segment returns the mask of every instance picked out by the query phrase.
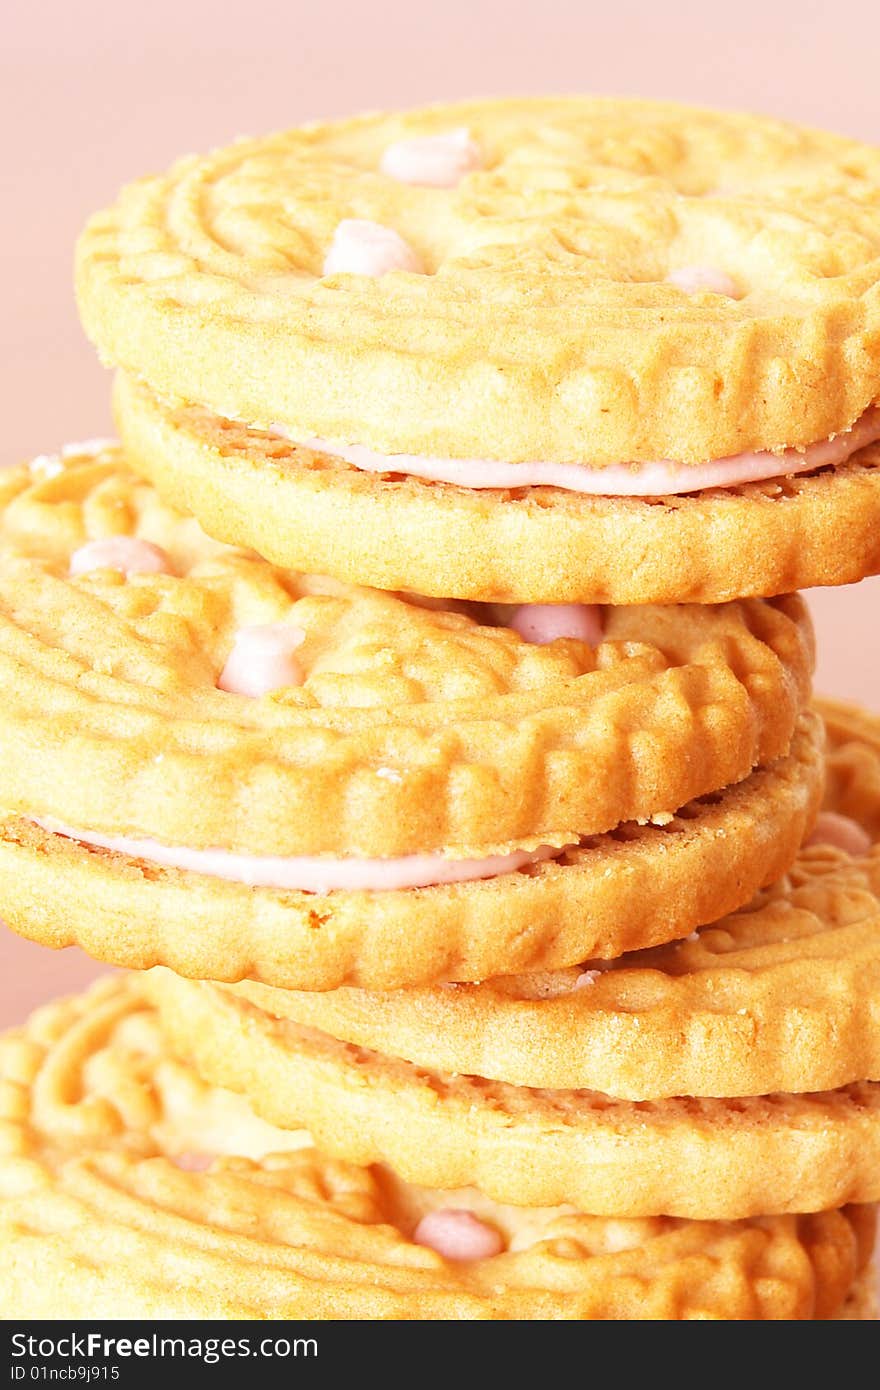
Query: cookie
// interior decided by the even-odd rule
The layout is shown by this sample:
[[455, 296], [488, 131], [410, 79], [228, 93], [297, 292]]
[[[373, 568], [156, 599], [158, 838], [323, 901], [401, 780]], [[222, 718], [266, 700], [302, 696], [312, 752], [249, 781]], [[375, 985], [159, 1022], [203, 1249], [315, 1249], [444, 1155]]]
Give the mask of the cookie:
[[148, 984], [174, 1048], [187, 1056], [208, 1080], [244, 1094], [260, 1116], [284, 1128], [307, 1127], [322, 1150], [353, 1163], [385, 1162], [405, 1180], [442, 1189], [474, 1185], [499, 1202], [542, 1206], [566, 1203], [596, 1215], [637, 1217], [667, 1215], [697, 1219], [735, 1220], [762, 1213], [820, 1211], [846, 1203], [880, 1200], [880, 1083], [859, 1083], [827, 1092], [724, 1099], [687, 1097], [634, 1103], [587, 1090], [538, 1090], [414, 1065], [394, 1057], [337, 1040], [319, 1030], [275, 1017], [218, 985], [187, 981], [161, 968], [150, 975]]
[[858, 1277], [851, 1292], [841, 1310], [833, 1316], [838, 1320], [878, 1320], [877, 1272], [869, 1268]]
[[828, 809], [853, 819], [864, 828], [872, 840], [880, 840], [880, 719], [868, 711], [844, 702], [823, 698], [815, 702], [825, 724], [828, 742], [826, 765], [827, 781], [825, 800]]
[[116, 422], [133, 465], [171, 500], [197, 514], [211, 535], [250, 545], [278, 563], [300, 568], [326, 567], [339, 577], [390, 589], [412, 587], [423, 593], [499, 602], [710, 603], [857, 581], [880, 570], [880, 446], [870, 443], [833, 468], [654, 498], [587, 496], [548, 485], [477, 490], [390, 471], [378, 474], [357, 468], [329, 450], [318, 450], [227, 420], [192, 405], [165, 406], [143, 385], [121, 376], [114, 393]]
[[[566, 970], [508, 975], [476, 984], [379, 992], [348, 988], [316, 994], [281, 990], [245, 983], [232, 990], [270, 1015], [318, 1028], [338, 1039], [426, 1066], [537, 1088], [590, 1089], [637, 1101], [685, 1095], [723, 1097], [829, 1090], [857, 1080], [880, 1079], [880, 1021], [875, 1004], [880, 991], [880, 844], [880, 766], [880, 719], [819, 700], [831, 728], [827, 809], [789, 874], [744, 907], [685, 939], [609, 961], [588, 961]], [[826, 817], [841, 818], [837, 806], [861, 812], [871, 835], [845, 817], [842, 823], [864, 836], [853, 857], [827, 840]], [[844, 770], [856, 762], [864, 782], [857, 798], [842, 786]], [[869, 756], [874, 775], [869, 783], [865, 770]]]
[[21, 934], [58, 949], [75, 942], [95, 957], [143, 969], [161, 960], [186, 976], [234, 980], [253, 976], [283, 987], [333, 987], [350, 978], [379, 989], [439, 978], [487, 979], [501, 970], [551, 968], [586, 956], [613, 957], [676, 933], [683, 935], [727, 906], [733, 907], [790, 866], [805, 824], [811, 823], [821, 784], [822, 761], [816, 729], [806, 718], [791, 755], [721, 793], [692, 802], [664, 826], [627, 824], [527, 873], [506, 874], [503, 879], [388, 893], [336, 892], [317, 898], [310, 894], [257, 889], [89, 847], [20, 819], [0, 821], [0, 889], [6, 920]]
[[300, 1146], [303, 1140], [258, 1121], [239, 1098], [209, 1086], [169, 1053], [136, 979], [103, 981], [88, 995], [48, 1006], [0, 1043], [0, 1233], [4, 1254], [0, 1315], [9, 1318], [149, 1317], [153, 1318], [520, 1319], [820, 1319], [858, 1316], [877, 1215], [873, 1208], [855, 1206], [811, 1216], [766, 1217], [734, 1223], [599, 1219], [564, 1209], [502, 1207], [473, 1190], [450, 1194], [409, 1186], [381, 1167], [359, 1169]]
[[[166, 506], [113, 449], [44, 460], [3, 476], [0, 504], [2, 832], [0, 902], [14, 928], [56, 946], [76, 941], [111, 963], [144, 966], [160, 961], [197, 976], [258, 979], [283, 987], [330, 988], [348, 981], [379, 987], [559, 964], [665, 940], [738, 905], [790, 860], [812, 812], [817, 780], [815, 735], [807, 726], [792, 744], [812, 665], [812, 631], [801, 599], [622, 609], [477, 608], [369, 590], [287, 571], [207, 538], [194, 520]], [[640, 896], [653, 869], [670, 890], [670, 908], [642, 913]], [[594, 848], [608, 877], [596, 883]], [[687, 804], [722, 792], [717, 806]], [[728, 850], [721, 831], [743, 842]]]
[[[303, 127], [180, 161], [166, 174], [135, 182], [83, 232], [77, 259], [78, 296], [85, 325], [103, 354], [159, 393], [257, 426], [281, 425], [302, 441], [316, 435], [390, 455], [604, 466], [663, 460], [695, 465], [752, 450], [804, 447], [845, 430], [880, 394], [880, 204], [880, 156], [875, 148], [771, 120], [651, 102], [559, 97], [475, 102]], [[473, 143], [473, 162], [440, 187], [387, 168], [402, 141], [461, 137]]]
[[880, 437], [880, 155], [871, 147], [771, 120], [650, 102], [559, 97], [475, 102], [305, 127], [182, 160], [166, 174], [138, 181], [88, 224], [78, 248], [77, 285], [83, 321], [105, 360], [122, 368], [118, 415], [134, 463], [222, 539], [251, 545], [277, 563], [394, 589], [493, 601], [710, 602], [855, 579], [880, 568], [880, 490], [871, 443]]
[[245, 982], [230, 989], [271, 1015], [314, 1027], [352, 1044], [403, 1058], [417, 1066], [543, 1089], [588, 1089], [639, 1102], [686, 1095], [718, 1097], [762, 1096], [770, 1092], [831, 1090], [858, 1080], [880, 1078], [880, 845], [865, 859], [852, 860], [842, 852], [818, 846], [805, 850], [790, 875], [747, 906], [683, 940], [607, 962], [590, 962], [565, 970], [505, 976], [480, 983], [380, 992], [348, 988], [322, 993], [292, 992]]

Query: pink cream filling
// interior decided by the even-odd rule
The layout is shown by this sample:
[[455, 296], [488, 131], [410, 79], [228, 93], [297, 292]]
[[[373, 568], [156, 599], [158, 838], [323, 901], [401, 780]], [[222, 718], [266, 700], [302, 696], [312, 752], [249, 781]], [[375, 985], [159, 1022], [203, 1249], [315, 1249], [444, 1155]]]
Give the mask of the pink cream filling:
[[602, 610], [598, 605], [576, 604], [524, 604], [517, 607], [510, 620], [510, 626], [526, 642], [536, 645], [546, 645], [560, 638], [569, 638], [582, 641], [593, 647], [599, 646], [603, 637], [603, 623]]
[[334, 891], [380, 891], [426, 887], [492, 878], [562, 855], [563, 849], [546, 846], [478, 859], [454, 860], [435, 853], [384, 859], [261, 856], [218, 849], [195, 849], [164, 844], [149, 838], [135, 838], [77, 830], [49, 817], [33, 817], [34, 822], [47, 831], [81, 843], [167, 867], [240, 883], [250, 887], [324, 894]]
[[395, 230], [366, 219], [351, 218], [342, 220], [338, 225], [324, 261], [323, 272], [325, 276], [347, 273], [377, 278], [394, 271], [401, 271], [418, 274], [424, 273], [424, 266], [418, 253]]
[[[725, 488], [840, 465], [858, 450], [880, 439], [880, 408], [872, 406], [846, 432], [800, 449], [789, 448], [777, 455], [768, 451], [746, 452], [691, 466], [668, 461], [609, 465], [598, 468], [572, 463], [536, 462], [513, 463], [481, 459], [442, 459], [403, 454], [384, 455], [358, 444], [339, 444], [315, 437], [300, 441], [307, 448], [341, 459], [361, 471], [405, 474], [474, 489], [509, 489], [548, 486], [592, 496], [660, 497], [718, 488]], [[273, 431], [292, 439], [290, 431], [276, 424]]]
[[825, 845], [841, 850], [853, 857], [863, 857], [869, 853], [873, 842], [867, 830], [851, 818], [834, 812], [823, 811], [819, 815], [813, 830], [804, 843], [805, 847]]
[[493, 1257], [504, 1250], [504, 1242], [499, 1232], [466, 1209], [438, 1209], [425, 1215], [417, 1225], [413, 1234], [413, 1242], [428, 1247], [447, 1259], [455, 1261], [469, 1261]]

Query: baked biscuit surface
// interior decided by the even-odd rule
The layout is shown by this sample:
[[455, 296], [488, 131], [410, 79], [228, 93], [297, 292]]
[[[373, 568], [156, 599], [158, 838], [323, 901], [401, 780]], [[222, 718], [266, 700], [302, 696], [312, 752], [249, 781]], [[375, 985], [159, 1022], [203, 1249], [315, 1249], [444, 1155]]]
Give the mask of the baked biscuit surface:
[[516, 1318], [813, 1319], [838, 1316], [868, 1259], [876, 1220], [873, 1208], [851, 1207], [810, 1217], [765, 1218], [737, 1223], [596, 1220], [569, 1210], [506, 1209], [470, 1191], [454, 1194], [455, 1202], [496, 1233], [496, 1255], [456, 1262], [413, 1240], [419, 1223], [430, 1212], [449, 1207], [449, 1195], [408, 1186], [381, 1168], [361, 1169], [324, 1158], [302, 1140], [260, 1123], [238, 1099], [201, 1082], [191, 1068], [169, 1054], [136, 980], [103, 981], [88, 996], [48, 1006], [0, 1042], [0, 1222], [4, 1254], [0, 1310], [5, 1317], [350, 1318], [512, 1319]]
[[880, 1023], [876, 1005], [880, 984], [880, 855], [876, 845], [865, 859], [855, 859], [826, 845], [805, 849], [789, 873], [745, 907], [681, 940], [607, 961], [587, 961], [567, 970], [504, 976], [477, 984], [382, 992], [347, 989], [319, 993], [278, 990], [245, 982], [232, 990], [270, 1015], [317, 1027], [348, 1042], [405, 1058], [418, 1065], [540, 1088], [585, 1088], [640, 1102], [682, 1095], [732, 1097], [825, 1090], [867, 1078], [880, 1079]]
[[[537, 646], [509, 628], [417, 600], [283, 572], [252, 554], [219, 546], [132, 476], [114, 452], [61, 459], [59, 469], [13, 470], [5, 480], [0, 563], [4, 587], [5, 810], [49, 816], [83, 828], [267, 855], [354, 854], [373, 858], [435, 850], [459, 859], [573, 840], [630, 819], [649, 819], [748, 775], [755, 766], [787, 753], [812, 670], [812, 627], [799, 598], [728, 605], [607, 610], [599, 644], [567, 638]], [[218, 688], [240, 632], [286, 622], [298, 638], [297, 673], [256, 699]], [[95, 563], [86, 552], [111, 540], [160, 548], [159, 571], [123, 574], [113, 561]], [[37, 718], [44, 757], [33, 757], [32, 739]], [[290, 816], [290, 805], [309, 806], [309, 816]], [[194, 795], [171, 794], [174, 783]]]
[[[14, 928], [54, 946], [79, 942], [103, 960], [141, 968], [161, 961], [188, 975], [321, 989], [356, 980], [379, 988], [564, 963], [665, 941], [735, 906], [788, 866], [815, 812], [821, 774], [819, 729], [803, 714], [812, 663], [812, 629], [799, 597], [704, 607], [564, 610], [578, 632], [548, 641], [526, 640], [519, 629], [535, 610], [436, 601], [299, 574], [213, 540], [129, 471], [120, 451], [101, 446], [44, 459], [4, 475], [0, 521], [0, 745], [2, 749], [0, 864], [4, 910]], [[665, 889], [647, 913], [642, 906], [647, 884]]]
[[[880, 320], [880, 160], [873, 148], [773, 121], [666, 105], [578, 97], [465, 104], [298, 129], [179, 162], [168, 174], [132, 184], [114, 207], [94, 217], [79, 244], [78, 289], [84, 321], [103, 353], [164, 394], [261, 427], [280, 423], [304, 440], [312, 436], [368, 446], [380, 452], [450, 458], [614, 464], [671, 459], [688, 465], [756, 449], [806, 445], [846, 430], [879, 394], [876, 349]], [[401, 140], [462, 136], [474, 144], [470, 168], [443, 189], [386, 171]], [[354, 223], [396, 247], [369, 266], [338, 252], [337, 235]]]
[[[786, 877], [739, 912], [681, 942], [607, 964], [587, 961], [581, 969], [381, 995], [348, 990], [315, 998], [248, 985], [233, 989], [189, 983], [158, 971], [150, 983], [171, 1033], [212, 1079], [242, 1092], [275, 1124], [306, 1123], [322, 1145], [350, 1160], [388, 1162], [410, 1180], [454, 1187], [471, 1181], [503, 1202], [570, 1202], [590, 1212], [736, 1219], [762, 1211], [821, 1210], [847, 1200], [874, 1201], [880, 1192], [880, 1032], [877, 1015], [878, 874], [876, 844], [880, 746], [877, 718], [832, 702], [821, 704], [831, 729], [827, 818]], [[847, 834], [852, 852], [834, 847], [834, 830]]]
[[584, 495], [549, 484], [480, 488], [411, 476], [390, 460], [381, 474], [356, 467], [328, 448], [295, 444], [277, 432], [249, 428], [192, 405], [167, 406], [144, 386], [120, 374], [113, 399], [117, 424], [133, 466], [177, 504], [197, 515], [212, 536], [253, 547], [277, 563], [303, 569], [330, 570], [339, 577], [388, 589], [415, 588], [421, 593], [502, 602], [712, 603], [856, 581], [880, 569], [880, 444], [867, 444], [838, 465], [787, 475], [785, 462], [770, 466], [778, 476], [656, 497]]
[[638, 1217], [666, 1214], [693, 1219], [738, 1219], [760, 1213], [822, 1211], [849, 1201], [880, 1201], [880, 1083], [860, 1082], [826, 1092], [726, 1098], [676, 1097], [636, 1103], [593, 1091], [530, 1088], [408, 1063], [394, 1056], [339, 1041], [317, 1029], [279, 1019], [217, 985], [184, 980], [160, 970], [149, 983], [170, 1037], [208, 1079], [244, 1094], [263, 1117], [285, 1128], [307, 1127], [324, 1151], [356, 1163], [386, 1162], [407, 1181], [444, 1188], [475, 1185], [500, 1202], [543, 1205], [570, 1203], [593, 1214]]

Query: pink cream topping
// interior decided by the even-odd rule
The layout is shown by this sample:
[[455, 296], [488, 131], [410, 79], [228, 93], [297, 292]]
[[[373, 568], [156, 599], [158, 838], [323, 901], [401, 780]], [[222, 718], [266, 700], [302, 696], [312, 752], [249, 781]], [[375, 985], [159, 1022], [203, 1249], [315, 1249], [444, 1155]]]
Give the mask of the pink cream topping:
[[424, 266], [417, 252], [393, 229], [366, 219], [343, 219], [337, 226], [323, 265], [323, 275], [328, 276], [341, 273], [348, 273], [377, 277], [393, 271], [405, 271], [424, 274]]
[[820, 812], [813, 830], [804, 843], [804, 847], [826, 845], [841, 850], [854, 857], [863, 857], [870, 851], [873, 842], [866, 830], [853, 819], [834, 812]]
[[455, 187], [465, 175], [482, 167], [483, 162], [480, 150], [471, 138], [467, 128], [461, 127], [450, 131], [430, 136], [403, 139], [388, 146], [383, 154], [380, 165], [382, 172], [402, 183], [442, 188]]
[[303, 669], [293, 653], [304, 641], [305, 633], [299, 628], [281, 622], [247, 626], [240, 629], [235, 635], [233, 647], [218, 678], [218, 686], [221, 690], [250, 697], [256, 697], [283, 688], [301, 685], [304, 679]]
[[[317, 438], [296, 441], [315, 451], [338, 458], [363, 471], [408, 475], [474, 489], [516, 489], [526, 487], [550, 486], [582, 494], [601, 496], [660, 497], [756, 482], [843, 464], [854, 452], [880, 439], [880, 407], [870, 407], [848, 431], [802, 449], [788, 448], [777, 454], [766, 451], [747, 452], [693, 466], [667, 461], [609, 465], [595, 468], [573, 463], [533, 462], [516, 463], [479, 459], [442, 459], [403, 454], [384, 455], [358, 444], [340, 444]], [[280, 434], [293, 438], [289, 431], [279, 426], [272, 427]]]
[[160, 573], [171, 574], [172, 570], [169, 558], [163, 549], [147, 541], [127, 535], [120, 535], [88, 542], [72, 553], [68, 572], [73, 576], [100, 569], [118, 570], [127, 576], [136, 573], [153, 574]]
[[203, 1172], [209, 1169], [213, 1163], [215, 1156], [208, 1153], [193, 1151], [185, 1151], [173, 1156], [171, 1160], [175, 1166], [184, 1171], [193, 1172]]
[[743, 293], [735, 280], [724, 271], [716, 267], [704, 265], [689, 265], [672, 271], [667, 277], [667, 282], [689, 294], [708, 292], [735, 299], [741, 298]]
[[195, 849], [182, 846], [170, 846], [150, 838], [97, 833], [75, 829], [49, 817], [34, 817], [34, 822], [47, 831], [87, 845], [163, 866], [260, 888], [324, 894], [334, 891], [381, 891], [425, 887], [494, 878], [561, 855], [565, 849], [541, 846], [534, 850], [516, 850], [508, 854], [465, 860], [448, 859], [438, 854], [411, 855], [383, 860], [317, 856], [307, 857], [262, 856], [219, 849]]
[[545, 645], [559, 638], [571, 638], [580, 640], [594, 647], [602, 641], [603, 633], [601, 610], [598, 605], [571, 604], [526, 604], [518, 607], [510, 620], [510, 627], [530, 644]]
[[430, 1212], [421, 1219], [412, 1235], [414, 1243], [429, 1247], [447, 1259], [454, 1261], [469, 1261], [493, 1257], [501, 1253], [504, 1248], [504, 1242], [499, 1231], [480, 1220], [471, 1211], [449, 1208]]

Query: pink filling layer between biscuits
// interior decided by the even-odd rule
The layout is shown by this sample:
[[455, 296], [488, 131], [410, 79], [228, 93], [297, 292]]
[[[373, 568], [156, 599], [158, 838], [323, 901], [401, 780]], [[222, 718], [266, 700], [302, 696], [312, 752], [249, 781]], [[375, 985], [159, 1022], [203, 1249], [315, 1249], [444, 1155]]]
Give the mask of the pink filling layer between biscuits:
[[492, 878], [562, 855], [563, 849], [546, 846], [478, 859], [454, 860], [435, 853], [384, 859], [261, 856], [216, 849], [198, 849], [167, 845], [152, 839], [100, 834], [72, 828], [54, 819], [34, 817], [34, 822], [47, 831], [81, 843], [163, 866], [262, 888], [323, 894], [335, 891], [381, 891], [426, 887]]
[[804, 843], [806, 847], [825, 845], [841, 850], [854, 857], [864, 857], [871, 850], [873, 842], [867, 831], [853, 819], [835, 812], [822, 811], [818, 817], [813, 830]]
[[431, 1248], [448, 1260], [459, 1261], [469, 1261], [493, 1257], [504, 1250], [504, 1242], [499, 1232], [466, 1209], [438, 1209], [425, 1215], [418, 1224], [413, 1235], [414, 1242]]
[[[871, 406], [849, 430], [833, 438], [777, 454], [766, 451], [747, 452], [693, 466], [667, 461], [609, 465], [597, 468], [571, 463], [535, 462], [513, 463], [481, 459], [443, 459], [404, 454], [384, 455], [358, 444], [341, 444], [318, 438], [296, 441], [313, 450], [343, 460], [361, 471], [403, 474], [474, 489], [515, 489], [525, 487], [550, 486], [573, 492], [597, 496], [660, 497], [741, 485], [843, 464], [854, 452], [880, 439], [880, 408]], [[293, 440], [290, 430], [274, 425], [275, 432]]]

